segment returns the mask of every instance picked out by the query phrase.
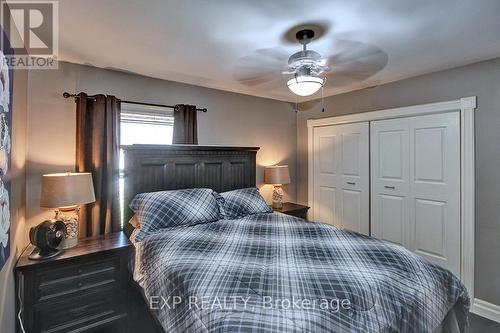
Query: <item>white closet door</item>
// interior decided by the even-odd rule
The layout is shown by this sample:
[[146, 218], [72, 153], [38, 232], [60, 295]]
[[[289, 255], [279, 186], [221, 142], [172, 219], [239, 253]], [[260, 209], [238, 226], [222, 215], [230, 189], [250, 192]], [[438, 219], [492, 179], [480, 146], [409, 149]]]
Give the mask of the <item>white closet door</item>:
[[314, 168], [313, 219], [319, 222], [328, 223], [340, 228], [344, 228], [365, 234], [369, 234], [369, 156], [368, 123], [360, 123], [320, 127], [314, 129]]
[[372, 186], [371, 193], [372, 211], [371, 215], [372, 235], [376, 237], [405, 247], [409, 245], [409, 172], [409, 127], [407, 118], [371, 122], [371, 168]]
[[452, 271], [455, 275], [460, 276], [460, 136], [459, 112], [424, 116], [412, 118], [410, 122], [410, 186], [411, 190], [410, 221], [410, 227], [413, 232], [409, 245], [412, 250], [433, 262]]
[[401, 245], [421, 255], [460, 276], [460, 129], [458, 112], [371, 122], [371, 137], [372, 211], [371, 215], [372, 235]]

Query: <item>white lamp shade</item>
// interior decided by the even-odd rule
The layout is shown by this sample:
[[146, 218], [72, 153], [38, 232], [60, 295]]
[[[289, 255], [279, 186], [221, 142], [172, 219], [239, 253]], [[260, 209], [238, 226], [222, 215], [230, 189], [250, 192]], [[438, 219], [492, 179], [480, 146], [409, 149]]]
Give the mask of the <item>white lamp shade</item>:
[[272, 166], [266, 167], [264, 174], [264, 180], [266, 184], [289, 184], [290, 180], [289, 169], [287, 165], [283, 165], [285, 166]]
[[42, 175], [42, 185], [40, 206], [47, 208], [57, 208], [66, 207], [95, 202], [95, 197], [93, 183], [91, 173], [66, 173], [61, 173]]
[[311, 76], [299, 76], [289, 80], [287, 83], [288, 88], [295, 94], [301, 96], [308, 96], [313, 94], [319, 90], [323, 86], [324, 82], [322, 78], [315, 77]]

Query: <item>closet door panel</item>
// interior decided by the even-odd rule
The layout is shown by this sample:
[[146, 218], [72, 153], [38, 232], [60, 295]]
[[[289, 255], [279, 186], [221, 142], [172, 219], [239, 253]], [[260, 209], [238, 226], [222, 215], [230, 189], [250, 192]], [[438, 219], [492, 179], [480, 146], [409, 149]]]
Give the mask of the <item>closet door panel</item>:
[[409, 129], [408, 118], [386, 120], [371, 122], [371, 175], [372, 179], [371, 198], [371, 228], [373, 236], [404, 246], [408, 246], [409, 232], [408, 226], [409, 182]]
[[369, 221], [369, 126], [367, 122], [341, 125], [338, 128], [341, 134], [341, 155], [340, 159], [341, 171], [341, 188], [339, 202], [340, 212], [340, 218], [343, 228], [368, 235], [370, 230]]
[[345, 229], [351, 230], [363, 233], [367, 233], [368, 232], [363, 232], [365, 228], [363, 221], [362, 192], [353, 190], [342, 189], [342, 227]]
[[449, 113], [424, 116], [411, 118], [410, 125], [410, 177], [411, 195], [410, 228], [413, 230], [409, 248], [433, 262], [452, 271], [455, 275], [460, 276], [460, 127], [458, 111]]
[[445, 213], [445, 207], [446, 203], [432, 200], [415, 199], [415, 236], [414, 251], [421, 255], [439, 260], [446, 260], [447, 255], [445, 246], [446, 242]]
[[381, 191], [389, 193], [401, 192], [406, 194], [408, 192], [409, 180], [409, 162], [408, 158], [409, 152], [409, 122], [405, 117], [400, 119], [395, 119], [372, 122], [372, 172], [372, 176], [378, 181], [375, 185], [379, 186]]
[[379, 179], [392, 180], [401, 180], [403, 181], [406, 176], [405, 171], [405, 153], [407, 149], [405, 141], [407, 140], [407, 131], [404, 127], [397, 130], [389, 130], [379, 129], [378, 135], [379, 147], [378, 166], [379, 170], [378, 175]]
[[318, 204], [316, 208], [317, 210], [317, 216], [316, 221], [328, 224], [335, 225], [336, 217], [336, 189], [332, 187], [320, 186], [319, 191]]
[[316, 221], [333, 225], [339, 227], [341, 227], [338, 221], [337, 206], [338, 208], [338, 190], [340, 179], [339, 173], [340, 139], [337, 128], [333, 127], [322, 127], [315, 128], [313, 133], [314, 161], [313, 214], [312, 218]]
[[369, 234], [369, 140], [368, 136], [369, 128], [368, 123], [360, 123], [329, 126], [314, 128], [313, 137], [313, 146], [314, 152], [313, 161], [314, 165], [313, 178], [313, 219], [319, 222], [331, 224], [340, 228], [345, 228], [365, 234]]
[[337, 173], [335, 162], [335, 148], [337, 137], [338, 136], [330, 132], [329, 134], [323, 136], [319, 135], [318, 137], [319, 143], [319, 169], [320, 175], [333, 176]]
[[350, 133], [348, 132], [341, 135], [342, 143], [342, 154], [341, 158], [342, 170], [343, 175], [347, 176], [360, 177], [360, 158], [359, 153], [361, 148], [360, 146], [362, 143], [361, 133]]
[[420, 182], [443, 183], [445, 171], [444, 169], [445, 163], [444, 164], [445, 153], [446, 127], [436, 126], [437, 127], [423, 128], [414, 128], [413, 136], [414, 144], [414, 150], [415, 158], [414, 163], [415, 181]]
[[404, 246], [405, 240], [405, 225], [401, 222], [406, 220], [407, 210], [407, 205], [406, 198], [392, 195], [380, 194], [377, 200], [378, 207], [377, 208], [378, 214], [377, 219], [378, 223], [376, 227], [373, 227], [374, 233], [379, 238], [389, 241], [398, 245]]

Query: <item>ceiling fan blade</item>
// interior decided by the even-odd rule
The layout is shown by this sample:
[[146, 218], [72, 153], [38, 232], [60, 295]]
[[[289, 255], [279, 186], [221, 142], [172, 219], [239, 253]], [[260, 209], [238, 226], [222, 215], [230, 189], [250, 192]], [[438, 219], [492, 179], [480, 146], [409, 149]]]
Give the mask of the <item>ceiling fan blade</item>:
[[354, 61], [341, 67], [339, 66], [334, 67], [330, 67], [328, 70], [324, 72], [324, 77], [329, 77], [337, 75], [349, 75], [353, 77], [366, 78], [373, 75], [379, 71], [380, 67], [375, 64], [370, 64], [359, 62]]
[[281, 75], [280, 69], [273, 68], [272, 66], [264, 66], [260, 67], [254, 66], [241, 66], [236, 68], [233, 74], [233, 78], [242, 84], [252, 86], [261, 84], [267, 81], [270, 81], [275, 79]]
[[339, 87], [348, 85], [363, 81], [363, 80], [364, 79], [354, 75], [350, 75], [349, 73], [345, 74], [343, 73], [339, 75], [333, 75], [329, 77], [327, 77], [326, 86], [332, 86]]
[[273, 60], [278, 62], [281, 63], [285, 62], [286, 63], [290, 55], [287, 51], [282, 48], [278, 47], [273, 47], [275, 48], [259, 49], [254, 52], [258, 55], [258, 56]]
[[383, 53], [381, 49], [374, 45], [352, 40], [335, 39], [332, 46], [334, 51], [334, 55], [338, 56], [342, 58], [362, 58], [366, 56], [374, 54]]
[[327, 84], [337, 86], [346, 85], [362, 81], [372, 76], [380, 71], [387, 65], [388, 59], [387, 54], [376, 46], [363, 43], [357, 41], [345, 40], [337, 40], [335, 43], [336, 53], [328, 57], [325, 62], [329, 69], [321, 75], [329, 80]]
[[287, 62], [289, 55], [284, 49], [277, 47], [273, 48], [256, 50], [256, 51], [248, 56], [240, 58], [234, 68], [233, 78], [242, 84], [249, 86], [263, 86], [268, 82], [280, 79], [283, 71], [287, 70]]
[[253, 88], [261, 90], [272, 90], [280, 88], [280, 89], [286, 86], [286, 82], [279, 78], [273, 77], [275, 78], [271, 78], [265, 77], [267, 78], [256, 78], [252, 80], [248, 80], [243, 82], [239, 81], [240, 83], [245, 84], [248, 88], [253, 89]]
[[363, 72], [352, 70], [341, 70], [337, 71], [329, 71], [322, 76], [327, 79], [326, 86], [344, 86], [363, 81], [372, 75], [372, 71], [367, 72]]
[[375, 46], [355, 41], [339, 40], [341, 41], [336, 41], [335, 46], [336, 52], [326, 59], [326, 65], [332, 68], [335, 67], [341, 67], [347, 64], [354, 62], [365, 64], [372, 64], [382, 68], [387, 64], [388, 58], [387, 54], [382, 50]]
[[233, 76], [236, 80], [242, 84], [249, 86], [258, 86], [266, 83], [271, 81], [275, 79], [273, 75], [263, 74], [265, 75], [258, 76], [260, 75], [246, 76], [239, 76], [235, 75]]

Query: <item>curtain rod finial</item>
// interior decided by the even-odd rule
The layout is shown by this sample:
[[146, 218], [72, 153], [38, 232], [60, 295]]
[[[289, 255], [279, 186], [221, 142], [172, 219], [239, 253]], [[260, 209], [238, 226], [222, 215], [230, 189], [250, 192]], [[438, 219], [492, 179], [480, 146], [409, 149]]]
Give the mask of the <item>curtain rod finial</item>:
[[64, 98], [68, 98], [71, 97], [71, 94], [67, 92], [64, 92], [63, 95]]

